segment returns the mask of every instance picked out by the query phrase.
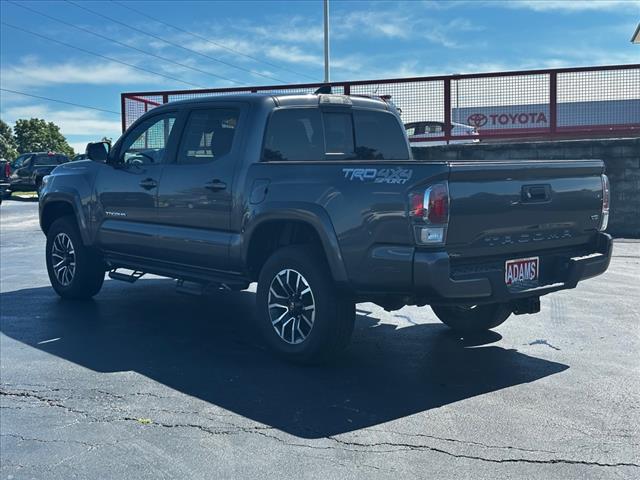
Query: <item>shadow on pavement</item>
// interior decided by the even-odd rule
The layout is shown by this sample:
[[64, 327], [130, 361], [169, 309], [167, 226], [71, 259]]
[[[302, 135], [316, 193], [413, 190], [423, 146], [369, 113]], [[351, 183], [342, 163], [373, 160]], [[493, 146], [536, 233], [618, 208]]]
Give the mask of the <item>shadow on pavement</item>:
[[[249, 292], [229, 293], [207, 298], [181, 296], [174, 291], [172, 282], [164, 280], [142, 280], [132, 287], [109, 280], [93, 302], [67, 302], [59, 300], [49, 287], [20, 290], [0, 295], [2, 333], [23, 343], [98, 372], [134, 371], [176, 390], [214, 404], [258, 422], [303, 438], [318, 438], [372, 426], [486, 393], [537, 380], [565, 370], [568, 366], [490, 345], [502, 337], [494, 332], [468, 339], [461, 339], [439, 324], [418, 324], [399, 329], [359, 312], [352, 344], [348, 352], [332, 364], [319, 367], [292, 366], [272, 357], [262, 346], [253, 321], [254, 294]], [[56, 338], [60, 340], [42, 344], [37, 343]]]

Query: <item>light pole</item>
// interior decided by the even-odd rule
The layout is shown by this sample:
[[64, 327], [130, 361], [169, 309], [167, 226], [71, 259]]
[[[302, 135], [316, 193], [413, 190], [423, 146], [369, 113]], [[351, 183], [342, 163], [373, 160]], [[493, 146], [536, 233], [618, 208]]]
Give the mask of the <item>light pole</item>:
[[329, 68], [329, 0], [324, 0], [324, 82], [327, 83], [330, 81]]

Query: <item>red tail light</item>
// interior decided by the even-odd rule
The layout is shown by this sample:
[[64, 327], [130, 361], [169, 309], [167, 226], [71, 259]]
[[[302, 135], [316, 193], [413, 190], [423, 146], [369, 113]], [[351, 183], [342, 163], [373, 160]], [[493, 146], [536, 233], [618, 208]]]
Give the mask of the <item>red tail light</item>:
[[415, 193], [411, 195], [411, 209], [410, 213], [412, 217], [421, 219], [430, 224], [438, 225], [443, 224], [447, 224], [449, 219], [449, 199], [448, 184], [446, 182], [433, 185], [429, 187], [422, 193]]
[[5, 162], [4, 172], [4, 176], [7, 178], [11, 176], [11, 167], [8, 161], [6, 164]]
[[425, 214], [424, 199], [424, 193], [416, 193], [411, 195], [411, 209], [410, 213], [411, 217], [418, 218], [424, 218]]
[[446, 238], [446, 234], [449, 218], [449, 199], [448, 182], [443, 182], [428, 187], [424, 192], [414, 193], [410, 196], [410, 217], [415, 220], [413, 227], [416, 241], [417, 243], [426, 245], [443, 244]]
[[425, 192], [425, 200], [426, 210], [425, 220], [432, 224], [444, 224], [448, 223], [449, 217], [449, 200], [448, 187], [446, 183], [432, 185]]

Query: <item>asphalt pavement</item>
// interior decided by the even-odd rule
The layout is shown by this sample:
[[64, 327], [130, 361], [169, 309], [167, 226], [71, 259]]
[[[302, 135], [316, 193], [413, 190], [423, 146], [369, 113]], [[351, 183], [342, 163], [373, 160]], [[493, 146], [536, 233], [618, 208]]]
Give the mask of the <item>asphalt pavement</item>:
[[255, 285], [248, 291], [195, 298], [175, 293], [173, 281], [146, 277], [132, 285], [109, 279], [92, 302], [60, 301], [49, 285], [44, 262], [44, 236], [38, 227], [36, 202], [11, 200], [0, 205], [0, 479], [164, 479], [215, 479], [248, 478], [272, 479], [503, 478], [576, 479], [640, 478], [640, 242], [631, 240], [616, 241], [610, 271], [571, 290], [544, 296], [540, 314], [513, 317], [493, 333], [467, 338], [454, 335], [437, 320], [429, 308], [408, 307], [389, 313], [372, 304], [360, 304], [351, 347], [340, 359], [324, 367], [294, 367], [273, 358], [263, 346], [254, 324]]

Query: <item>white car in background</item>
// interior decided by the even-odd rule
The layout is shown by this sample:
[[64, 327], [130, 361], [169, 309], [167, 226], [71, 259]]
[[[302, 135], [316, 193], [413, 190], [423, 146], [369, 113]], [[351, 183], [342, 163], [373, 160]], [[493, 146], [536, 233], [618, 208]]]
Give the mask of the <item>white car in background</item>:
[[407, 132], [411, 146], [416, 146], [424, 147], [449, 144], [474, 143], [480, 142], [478, 130], [473, 126], [452, 122], [452, 136], [466, 137], [453, 139], [447, 142], [442, 138], [445, 135], [444, 122], [434, 121], [421, 121], [404, 124]]

